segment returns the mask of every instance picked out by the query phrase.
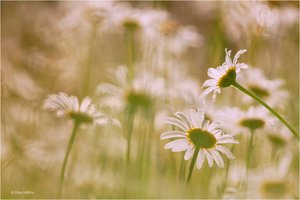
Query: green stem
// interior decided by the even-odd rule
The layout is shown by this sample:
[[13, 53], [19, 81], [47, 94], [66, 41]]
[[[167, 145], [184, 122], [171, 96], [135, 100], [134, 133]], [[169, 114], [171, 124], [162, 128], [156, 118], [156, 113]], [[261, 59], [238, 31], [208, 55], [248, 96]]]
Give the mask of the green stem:
[[83, 96], [87, 96], [91, 91], [91, 79], [93, 75], [93, 69], [95, 61], [96, 52], [97, 32], [97, 24], [93, 24], [92, 27], [91, 34], [89, 40], [89, 52], [86, 64], [86, 68], [83, 85]]
[[247, 174], [250, 168], [250, 162], [252, 154], [254, 135], [255, 131], [253, 130], [249, 131], [251, 132], [250, 140], [249, 140], [247, 152], [247, 164], [246, 162], [247, 166], [246, 164], [247, 170]]
[[75, 120], [74, 124], [70, 139], [68, 145], [65, 155], [61, 171], [60, 178], [60, 183], [59, 194], [59, 198], [61, 197], [63, 190], [64, 180], [65, 176], [65, 172], [69, 156], [73, 145], [76, 137], [76, 134], [80, 124], [80, 122], [76, 121]]
[[131, 139], [133, 128], [133, 124], [134, 114], [130, 113], [128, 117], [128, 122], [127, 137], [127, 143], [126, 158], [126, 167], [128, 171], [128, 167], [130, 162], [131, 146]]
[[199, 146], [196, 146], [194, 153], [189, 169], [188, 177], [187, 178], [186, 183], [185, 185], [187, 186], [191, 178], [195, 163], [199, 152], [200, 148]]
[[129, 77], [130, 83], [133, 80], [134, 76], [134, 71], [135, 53], [134, 36], [135, 29], [130, 28], [126, 28], [126, 33], [127, 50], [127, 54], [128, 58], [127, 59], [129, 71]]
[[278, 113], [272, 108], [262, 100], [254, 94], [236, 82], [234, 81], [232, 84], [232, 86], [236, 87], [238, 89], [254, 99], [266, 108], [282, 122], [292, 133], [298, 140], [299, 138], [299, 136], [296, 130], [294, 130], [292, 126]]

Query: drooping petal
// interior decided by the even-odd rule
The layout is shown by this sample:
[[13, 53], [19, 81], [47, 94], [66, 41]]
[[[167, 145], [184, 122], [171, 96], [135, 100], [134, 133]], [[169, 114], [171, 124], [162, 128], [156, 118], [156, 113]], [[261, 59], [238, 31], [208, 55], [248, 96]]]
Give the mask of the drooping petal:
[[196, 164], [198, 169], [200, 169], [202, 166], [205, 158], [205, 154], [203, 150], [200, 149], [199, 154], [198, 152], [197, 163]]
[[208, 163], [209, 167], [212, 167], [213, 165], [213, 159], [211, 155], [207, 150], [203, 149], [204, 152], [206, 156]]
[[221, 152], [227, 156], [228, 158], [232, 160], [233, 159], [235, 159], [235, 157], [232, 152], [225, 147], [220, 145], [218, 145], [214, 148], [217, 150]]
[[222, 158], [219, 153], [215, 150], [211, 150], [210, 152], [211, 152], [213, 158], [219, 167], [223, 168], [224, 166], [224, 162]]
[[186, 152], [184, 156], [184, 159], [187, 160], [188, 160], [193, 156], [195, 149], [190, 147]]

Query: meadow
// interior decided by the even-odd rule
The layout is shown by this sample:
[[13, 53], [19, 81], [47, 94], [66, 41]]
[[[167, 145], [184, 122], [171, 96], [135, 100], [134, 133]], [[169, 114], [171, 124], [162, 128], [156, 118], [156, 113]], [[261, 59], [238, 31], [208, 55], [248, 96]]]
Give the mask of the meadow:
[[163, 199], [299, 199], [299, 1], [68, 1], [13, 2], [1, 1], [1, 199], [8, 199]]

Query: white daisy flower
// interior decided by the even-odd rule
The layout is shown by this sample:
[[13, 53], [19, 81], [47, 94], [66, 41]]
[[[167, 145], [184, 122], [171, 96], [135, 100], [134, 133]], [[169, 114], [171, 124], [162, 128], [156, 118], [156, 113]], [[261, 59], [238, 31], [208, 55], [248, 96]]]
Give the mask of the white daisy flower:
[[238, 144], [239, 142], [234, 139], [232, 135], [227, 134], [223, 134], [222, 130], [217, 128], [218, 124], [215, 122], [210, 123], [209, 121], [204, 119], [204, 112], [201, 110], [196, 110], [192, 109], [185, 113], [181, 112], [174, 113], [174, 117], [169, 117], [166, 122], [179, 128], [180, 130], [173, 131], [169, 131], [162, 133], [160, 137], [162, 140], [167, 139], [175, 139], [165, 145], [165, 149], [170, 149], [174, 152], [186, 151], [184, 158], [186, 160], [190, 159], [193, 155], [196, 148], [200, 150], [197, 156], [197, 167], [199, 170], [202, 166], [206, 157], [209, 167], [212, 167], [214, 162], [220, 167], [224, 167], [224, 163], [223, 159], [220, 154], [220, 152], [226, 155], [230, 159], [235, 159], [234, 155], [225, 147], [221, 144]]
[[113, 108], [122, 109], [133, 109], [134, 111], [140, 109], [145, 110], [143, 111], [151, 110], [155, 104], [155, 100], [157, 100], [162, 94], [164, 84], [162, 78], [156, 78], [152, 75], [148, 73], [137, 74], [137, 77], [130, 82], [128, 78], [128, 69], [124, 66], [120, 66], [113, 72], [112, 76], [114, 77], [115, 83], [103, 83], [99, 85], [97, 89], [98, 93], [103, 95], [101, 100], [101, 104], [106, 105]]
[[72, 119], [78, 122], [83, 123], [87, 123], [87, 124], [91, 123], [101, 125], [109, 123], [119, 126], [119, 122], [117, 120], [113, 119], [110, 117], [101, 113], [97, 110], [95, 105], [91, 103], [91, 99], [88, 97], [84, 98], [82, 102], [80, 104], [77, 97], [73, 96], [69, 96], [63, 92], [59, 92], [61, 93], [48, 95], [48, 96], [45, 100], [43, 106], [44, 109], [56, 112], [57, 117], [58, 116], [67, 116]]
[[243, 134], [251, 132], [258, 130], [266, 130], [266, 128], [273, 124], [275, 119], [269, 115], [269, 114], [265, 108], [261, 107], [250, 107], [247, 111], [243, 111], [238, 108], [234, 107], [233, 108], [229, 107], [225, 108], [217, 111], [216, 115], [216, 119], [220, 121], [221, 123], [221, 127], [228, 131], [229, 131], [235, 135]]
[[203, 87], [208, 87], [203, 91], [202, 98], [205, 98], [209, 93], [213, 92], [213, 99], [215, 102], [216, 94], [221, 94], [221, 88], [230, 86], [231, 85], [236, 81], [236, 76], [238, 72], [242, 69], [245, 69], [249, 67], [246, 64], [242, 63], [238, 63], [238, 58], [239, 58], [241, 54], [245, 53], [247, 50], [239, 50], [234, 57], [233, 61], [230, 56], [231, 54], [231, 50], [227, 51], [227, 49], [225, 49], [226, 56], [225, 61], [223, 64], [215, 69], [213, 68], [209, 68], [208, 71], [208, 76], [212, 78], [207, 80], [203, 83]]
[[[284, 84], [284, 80], [280, 79], [268, 80], [265, 76], [262, 70], [258, 68], [250, 68], [249, 70], [245, 71], [241, 75], [238, 79], [240, 83], [257, 96], [263, 100], [271, 106], [279, 108], [283, 108], [287, 101], [289, 97], [289, 95], [288, 91], [283, 88]], [[249, 96], [244, 95], [242, 99], [245, 103], [249, 104], [254, 102], [254, 99], [249, 97]]]
[[290, 140], [294, 137], [293, 136], [290, 132], [286, 127], [281, 125], [281, 124], [276, 123], [274, 126], [270, 126], [266, 131], [267, 135], [266, 133], [268, 139], [272, 145], [274, 145], [276, 148], [289, 147], [289, 144], [288, 146], [286, 145], [293, 141]]
[[298, 190], [293, 183], [293, 176], [289, 172], [289, 170], [292, 158], [291, 154], [286, 154], [280, 162], [278, 166], [272, 165], [264, 169], [255, 171], [251, 173], [248, 180], [248, 184], [247, 197], [253, 199], [286, 199], [293, 198], [293, 196]]

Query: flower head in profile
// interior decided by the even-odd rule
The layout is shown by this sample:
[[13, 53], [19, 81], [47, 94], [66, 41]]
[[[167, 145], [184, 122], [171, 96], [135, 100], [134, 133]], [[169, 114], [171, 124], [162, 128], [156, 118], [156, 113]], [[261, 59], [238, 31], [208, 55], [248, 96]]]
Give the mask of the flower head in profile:
[[242, 63], [238, 63], [238, 58], [239, 58], [241, 54], [245, 53], [247, 50], [240, 50], [235, 54], [233, 61], [231, 58], [231, 50], [227, 51], [227, 49], [225, 49], [226, 56], [225, 61], [222, 65], [216, 68], [209, 68], [208, 71], [208, 76], [212, 78], [207, 80], [203, 83], [203, 87], [207, 88], [203, 91], [202, 98], [205, 98], [209, 93], [213, 92], [213, 100], [215, 100], [217, 92], [219, 95], [221, 92], [221, 88], [227, 87], [233, 84], [236, 80], [237, 73], [242, 69], [245, 69], [249, 67], [246, 64]]
[[196, 110], [192, 109], [187, 112], [178, 112], [174, 114], [174, 117], [169, 117], [166, 122], [179, 128], [180, 130], [173, 131], [169, 131], [162, 133], [160, 137], [162, 140], [167, 139], [175, 139], [165, 145], [165, 149], [170, 149], [174, 152], [186, 151], [184, 158], [186, 160], [190, 159], [193, 155], [196, 148], [200, 148], [197, 158], [197, 167], [199, 170], [202, 166], [205, 159], [206, 158], [210, 167], [212, 167], [214, 162], [220, 167], [224, 167], [224, 162], [222, 156], [221, 158], [220, 152], [226, 155], [230, 159], [235, 159], [234, 155], [225, 147], [221, 144], [238, 144], [238, 141], [235, 140], [232, 135], [227, 134], [223, 134], [222, 130], [218, 129], [218, 123], [214, 122], [210, 123], [209, 121], [204, 119], [204, 112], [201, 110]]
[[80, 103], [79, 104], [78, 98], [74, 96], [70, 96], [62, 92], [59, 92], [61, 93], [48, 95], [48, 96], [45, 100], [43, 106], [43, 108], [47, 110], [53, 111], [55, 112], [57, 116], [66, 116], [75, 121], [79, 123], [92, 124], [96, 124], [100, 125], [110, 123], [119, 126], [119, 122], [116, 120], [108, 116], [101, 113], [97, 110], [95, 105], [91, 103], [91, 99], [88, 97], [84, 98], [82, 102]]

